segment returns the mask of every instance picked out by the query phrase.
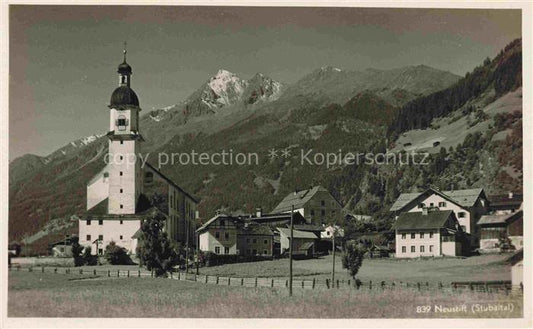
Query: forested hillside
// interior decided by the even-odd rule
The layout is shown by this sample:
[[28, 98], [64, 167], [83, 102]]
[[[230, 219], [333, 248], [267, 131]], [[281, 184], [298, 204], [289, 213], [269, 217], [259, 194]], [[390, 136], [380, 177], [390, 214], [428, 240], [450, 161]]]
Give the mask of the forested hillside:
[[438, 92], [418, 98], [408, 103], [397, 113], [394, 121], [390, 126], [388, 132], [391, 140], [397, 138], [400, 133], [412, 129], [428, 128], [434, 118], [444, 116], [462, 107], [470, 100], [478, 97], [489, 88], [493, 88], [495, 92], [494, 99], [499, 97], [508, 92], [514, 90], [522, 85], [522, 44], [521, 39], [516, 39], [508, 45], [492, 60], [488, 58], [479, 66], [455, 84], [450, 87]]

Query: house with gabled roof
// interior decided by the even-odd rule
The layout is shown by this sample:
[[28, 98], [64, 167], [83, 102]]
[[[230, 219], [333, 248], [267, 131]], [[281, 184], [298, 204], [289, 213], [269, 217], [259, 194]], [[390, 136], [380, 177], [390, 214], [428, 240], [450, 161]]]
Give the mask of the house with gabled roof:
[[[313, 232], [293, 229], [293, 255], [300, 256], [310, 257], [314, 255], [316, 247], [315, 244], [319, 238]], [[281, 254], [287, 253], [290, 249], [291, 233], [290, 228], [286, 228], [278, 227], [277, 230], [279, 231], [280, 241], [280, 248]]]
[[305, 190], [297, 191], [288, 194], [272, 211], [272, 213], [286, 213], [291, 211], [292, 207], [303, 216], [308, 224], [320, 225], [337, 222], [342, 216], [342, 205], [334, 198], [330, 192], [321, 186], [315, 186]]
[[416, 193], [402, 193], [389, 210], [394, 213], [397, 219], [401, 213], [408, 212], [421, 212], [426, 208], [442, 210], [452, 210], [454, 213], [463, 231], [470, 234], [477, 239], [472, 239], [472, 243], [476, 246], [479, 235], [479, 231], [476, 224], [480, 217], [488, 212], [488, 203], [487, 198], [482, 188], [447, 191], [443, 191], [433, 188], [429, 188], [424, 191]]
[[491, 213], [500, 214], [510, 214], [515, 212], [521, 208], [523, 201], [523, 194], [510, 192], [506, 194], [488, 195], [488, 198], [490, 210]]
[[[212, 252], [216, 254], [241, 255], [270, 257], [280, 254], [280, 238], [276, 227], [289, 227], [291, 218], [291, 213], [277, 213], [263, 214], [259, 212], [254, 215], [242, 216], [236, 216], [219, 213], [202, 225], [197, 231], [199, 250], [206, 252]], [[302, 225], [306, 223], [305, 219], [300, 213], [296, 212], [293, 215], [293, 225]], [[309, 232], [316, 238], [316, 234]], [[310, 230], [315, 229], [311, 226]]]
[[422, 212], [405, 212], [400, 214], [393, 226], [396, 241], [395, 246], [397, 258], [409, 258], [439, 256], [458, 256], [462, 254], [464, 236], [461, 227], [452, 210], [440, 210], [424, 208]]
[[489, 252], [493, 251], [497, 252], [501, 251], [500, 245], [500, 240], [508, 238], [512, 247], [516, 249], [523, 248], [523, 210], [519, 210], [513, 213], [496, 213], [482, 216], [477, 224], [480, 228], [480, 250]]

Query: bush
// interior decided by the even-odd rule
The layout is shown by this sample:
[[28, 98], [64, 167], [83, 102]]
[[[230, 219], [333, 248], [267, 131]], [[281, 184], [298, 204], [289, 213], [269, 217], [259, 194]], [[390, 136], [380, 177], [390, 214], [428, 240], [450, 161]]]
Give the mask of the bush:
[[83, 266], [85, 263], [85, 261], [81, 254], [84, 248], [79, 244], [79, 240], [77, 238], [73, 238], [72, 243], [72, 253], [74, 261], [74, 266], [78, 267], [79, 266]]
[[350, 242], [346, 245], [342, 260], [343, 268], [347, 269], [350, 275], [356, 283], [356, 276], [362, 264], [365, 251], [363, 247], [359, 244], [354, 242]]
[[86, 265], [93, 266], [97, 265], [98, 261], [98, 256], [96, 255], [92, 255], [91, 252], [92, 251], [91, 246], [88, 246], [84, 248], [83, 254], [82, 256], [84, 260]]
[[112, 265], [129, 265], [133, 264], [133, 262], [127, 253], [126, 249], [117, 245], [113, 240], [106, 247], [104, 256], [108, 263]]

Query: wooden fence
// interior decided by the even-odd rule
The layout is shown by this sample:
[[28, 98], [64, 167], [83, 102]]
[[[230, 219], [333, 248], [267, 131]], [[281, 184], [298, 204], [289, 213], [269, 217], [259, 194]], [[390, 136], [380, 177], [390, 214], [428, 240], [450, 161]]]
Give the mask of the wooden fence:
[[[436, 283], [422, 282], [411, 282], [395, 281], [391, 282], [381, 281], [375, 281], [359, 282], [355, 285], [353, 280], [336, 280], [333, 282], [329, 279], [323, 279], [319, 280], [314, 278], [309, 280], [293, 279], [293, 288], [310, 289], [363, 289], [379, 291], [382, 290], [405, 289], [411, 289], [415, 291], [449, 291], [456, 292], [467, 291], [491, 293], [523, 293], [523, 286], [517, 287], [511, 285], [511, 281], [488, 281], [454, 282], [446, 285], [440, 282]], [[288, 288], [289, 284], [288, 278], [242, 277], [237, 277], [210, 275], [198, 275], [193, 273], [177, 272], [173, 272], [168, 275], [169, 279], [184, 281], [192, 281], [207, 284], [230, 286], [257, 287], [284, 288]], [[68, 275], [73, 274], [123, 278], [136, 277], [146, 277], [155, 278], [153, 271], [141, 270], [134, 271], [130, 270], [105, 270], [56, 267], [42, 267], [30, 267], [26, 268], [28, 272], [36, 272], [62, 274]], [[22, 271], [22, 267], [18, 266], [14, 268], [10, 267], [9, 271]]]

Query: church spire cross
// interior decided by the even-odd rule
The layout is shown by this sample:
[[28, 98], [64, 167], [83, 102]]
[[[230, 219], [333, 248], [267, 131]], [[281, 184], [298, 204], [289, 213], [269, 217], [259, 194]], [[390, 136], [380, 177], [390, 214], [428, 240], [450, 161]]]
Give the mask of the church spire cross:
[[124, 45], [123, 52], [124, 62], [126, 62], [127, 47], [127, 43], [128, 42], [124, 41]]

